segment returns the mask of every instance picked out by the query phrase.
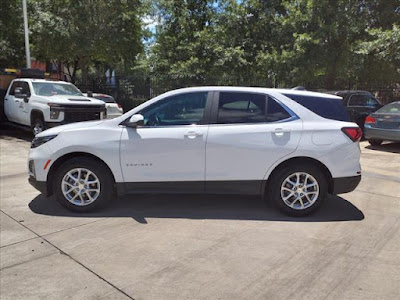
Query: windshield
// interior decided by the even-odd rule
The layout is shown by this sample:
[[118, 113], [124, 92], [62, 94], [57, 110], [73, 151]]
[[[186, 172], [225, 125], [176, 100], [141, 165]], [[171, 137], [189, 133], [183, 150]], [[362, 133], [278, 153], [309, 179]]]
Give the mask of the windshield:
[[394, 102], [392, 103], [391, 103], [378, 110], [377, 113], [379, 113], [400, 114], [400, 102]]
[[33, 82], [33, 87], [35, 94], [42, 96], [64, 95], [67, 95], [82, 96], [82, 94], [79, 89], [74, 86], [74, 85], [67, 83], [45, 82]]

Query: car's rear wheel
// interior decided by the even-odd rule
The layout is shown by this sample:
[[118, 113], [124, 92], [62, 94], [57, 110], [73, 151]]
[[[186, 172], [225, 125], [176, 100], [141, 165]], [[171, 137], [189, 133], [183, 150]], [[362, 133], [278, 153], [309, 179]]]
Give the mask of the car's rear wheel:
[[303, 216], [311, 214], [319, 208], [326, 197], [327, 191], [327, 181], [322, 171], [316, 166], [303, 164], [305, 165], [290, 166], [282, 169], [275, 174], [270, 187], [270, 194], [273, 204], [284, 213], [293, 216]]
[[113, 183], [114, 181], [112, 175], [108, 169], [103, 163], [91, 158], [73, 158], [63, 163], [56, 172], [53, 184], [53, 188], [57, 201], [66, 208], [74, 211], [83, 212], [88, 212], [103, 206], [110, 201], [113, 195]]
[[378, 146], [382, 144], [382, 142], [384, 141], [375, 139], [371, 139], [367, 141], [371, 144], [370, 145], [374, 146]]

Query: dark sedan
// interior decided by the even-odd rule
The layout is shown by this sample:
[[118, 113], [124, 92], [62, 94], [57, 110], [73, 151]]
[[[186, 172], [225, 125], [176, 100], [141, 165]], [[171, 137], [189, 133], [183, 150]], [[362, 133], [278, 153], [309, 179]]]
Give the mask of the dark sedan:
[[395, 141], [400, 142], [400, 101], [396, 101], [398, 102], [393, 102], [387, 105], [368, 116], [365, 121], [365, 127], [364, 134], [369, 143], [374, 146], [379, 145], [384, 141]]

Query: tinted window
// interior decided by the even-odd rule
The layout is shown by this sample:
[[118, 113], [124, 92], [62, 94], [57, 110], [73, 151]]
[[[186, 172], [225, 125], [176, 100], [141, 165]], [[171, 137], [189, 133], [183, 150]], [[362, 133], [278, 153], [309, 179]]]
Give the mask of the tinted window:
[[20, 82], [19, 87], [23, 88], [22, 89], [22, 93], [27, 95], [29, 96], [31, 95], [29, 85], [27, 82]]
[[377, 105], [378, 104], [379, 104], [377, 100], [371, 95], [367, 94], [356, 94], [351, 96], [349, 100], [348, 106], [372, 106], [372, 107]]
[[233, 92], [220, 92], [217, 118], [217, 123], [221, 124], [242, 123], [250, 123], [273, 122], [291, 117], [284, 108], [273, 99], [265, 95], [260, 94]]
[[21, 81], [15, 81], [12, 85], [10, 91], [10, 95], [15, 95], [15, 89], [17, 88], [21, 88], [21, 93], [29, 96], [31, 95], [29, 85], [27, 82]]
[[347, 112], [341, 100], [342, 99], [321, 97], [298, 95], [285, 94], [284, 95], [290, 98], [313, 112], [324, 118], [341, 121], [349, 121], [349, 117]]
[[10, 89], [9, 95], [15, 95], [15, 90], [18, 86], [18, 82], [19, 83], [17, 80], [15, 83], [14, 81]]
[[144, 126], [158, 126], [181, 125], [185, 125], [200, 124], [203, 118], [208, 92], [201, 92], [199, 93], [191, 93], [174, 96], [168, 98], [160, 101], [146, 108], [140, 112], [144, 117]]
[[280, 104], [270, 97], [268, 99], [267, 113], [266, 118], [267, 123], [268, 122], [274, 122], [285, 119], [289, 118], [290, 116], [289, 114]]

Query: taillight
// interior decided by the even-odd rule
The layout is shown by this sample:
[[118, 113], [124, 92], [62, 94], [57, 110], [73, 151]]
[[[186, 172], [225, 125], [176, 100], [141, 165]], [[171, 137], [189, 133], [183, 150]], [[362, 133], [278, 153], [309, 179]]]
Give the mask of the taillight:
[[118, 103], [117, 102], [118, 108], [122, 109], [122, 105]]
[[362, 136], [362, 132], [360, 128], [358, 127], [345, 127], [341, 129], [353, 142], [355, 142], [360, 140]]
[[376, 119], [371, 116], [367, 116], [365, 120], [365, 124], [375, 124], [376, 120]]

